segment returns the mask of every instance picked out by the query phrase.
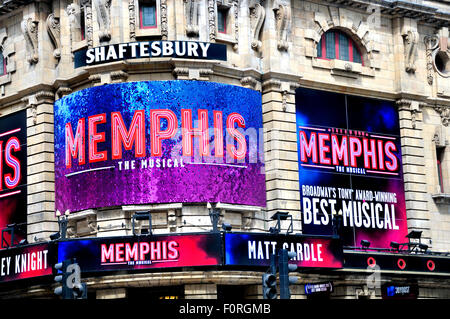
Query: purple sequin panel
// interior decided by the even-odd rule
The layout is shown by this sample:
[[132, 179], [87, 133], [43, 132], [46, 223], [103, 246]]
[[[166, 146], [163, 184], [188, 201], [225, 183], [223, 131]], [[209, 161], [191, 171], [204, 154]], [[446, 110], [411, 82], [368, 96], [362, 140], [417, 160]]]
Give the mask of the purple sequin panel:
[[[262, 115], [261, 96], [259, 92], [245, 88], [217, 83], [194, 81], [152, 81], [114, 84], [85, 89], [69, 95], [55, 102], [55, 189], [56, 209], [62, 212], [67, 210], [76, 211], [92, 208], [106, 207], [135, 204], [181, 202], [185, 203], [214, 202], [251, 205], [265, 207], [266, 200], [263, 156]], [[128, 151], [121, 140], [122, 158], [112, 160], [112, 129], [111, 112], [120, 112], [126, 131], [122, 135], [131, 134], [133, 117], [136, 110], [145, 110], [145, 157], [135, 157], [136, 140], [132, 141], [132, 148]], [[181, 109], [192, 110], [191, 128], [199, 128], [199, 110], [206, 110], [208, 117], [208, 156], [200, 156], [200, 139], [197, 135], [192, 139], [194, 156], [183, 156]], [[178, 128], [173, 138], [161, 140], [162, 156], [151, 157], [151, 129], [150, 110], [171, 110], [176, 116]], [[227, 119], [236, 113], [245, 121], [245, 127], [240, 127], [236, 120], [233, 126], [246, 140], [246, 154], [243, 160], [235, 160], [229, 156], [231, 148], [240, 149], [235, 135], [227, 134]], [[96, 143], [96, 153], [106, 152], [106, 160], [95, 162], [89, 161], [89, 142], [98, 137], [89, 133], [89, 116], [105, 113], [106, 119], [104, 123], [96, 122], [94, 134], [104, 133], [104, 139]], [[77, 129], [80, 119], [84, 119], [84, 144], [85, 164], [80, 165], [77, 144]], [[217, 143], [214, 128], [214, 111], [221, 112], [223, 144]], [[160, 131], [168, 130], [168, 121], [163, 118], [159, 121]], [[223, 145], [223, 158], [214, 155], [219, 153], [215, 145]], [[70, 133], [74, 142], [66, 143], [66, 131]], [[71, 159], [71, 167], [66, 167], [66, 156]]]

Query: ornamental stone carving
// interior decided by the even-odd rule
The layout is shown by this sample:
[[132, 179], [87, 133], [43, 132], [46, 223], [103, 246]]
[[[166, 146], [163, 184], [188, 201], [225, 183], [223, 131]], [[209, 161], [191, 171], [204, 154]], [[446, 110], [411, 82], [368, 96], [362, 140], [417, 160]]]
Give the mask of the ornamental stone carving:
[[99, 28], [99, 38], [100, 42], [106, 42], [110, 41], [111, 37], [111, 33], [110, 29], [111, 27], [110, 14], [111, 0], [94, 0], [94, 4], [96, 9], [97, 15], [97, 20]]
[[67, 6], [66, 12], [68, 16], [70, 32], [70, 43], [76, 42], [80, 40], [79, 38], [80, 22], [80, 10], [79, 6], [75, 3], [72, 3]]
[[251, 48], [257, 51], [259, 51], [263, 43], [259, 40], [260, 34], [265, 18], [265, 9], [261, 4], [261, 0], [252, 0], [249, 7], [250, 13], [251, 27], [252, 37]]
[[288, 35], [290, 31], [291, 25], [291, 10], [290, 6], [287, 2], [283, 2], [279, 0], [275, 1], [273, 10], [275, 14], [276, 20], [276, 29], [277, 33], [278, 49], [282, 51], [288, 51]]
[[30, 18], [22, 21], [21, 26], [22, 32], [24, 36], [27, 48], [27, 60], [30, 64], [34, 64], [38, 63], [39, 59], [38, 50], [38, 22], [34, 21]]
[[161, 0], [160, 2], [161, 28], [161, 32], [162, 40], [168, 40], [168, 26], [167, 7], [167, 0]]
[[186, 35], [190, 37], [197, 37], [199, 36], [198, 15], [199, 4], [198, 0], [184, 0], [185, 4], [186, 16]]
[[129, 17], [130, 41], [135, 41], [136, 39], [136, 9], [135, 0], [129, 0], [128, 3]]
[[414, 73], [416, 69], [415, 63], [416, 59], [417, 45], [419, 37], [417, 31], [413, 30], [408, 30], [407, 32], [403, 34], [404, 46], [405, 64], [405, 68], [406, 72]]
[[446, 127], [449, 125], [450, 121], [450, 107], [446, 106], [435, 106], [435, 110], [439, 113], [440, 117], [441, 117], [442, 125]]
[[53, 54], [56, 59], [60, 59], [61, 55], [61, 51], [60, 30], [60, 19], [57, 17], [52, 13], [47, 17], [46, 24], [48, 33], [53, 44], [55, 48]]
[[439, 41], [438, 37], [433, 35], [434, 36], [425, 36], [424, 40], [426, 47], [426, 52], [427, 74], [427, 80], [429, 85], [433, 84], [434, 75], [433, 66], [433, 52], [437, 50], [438, 49]]
[[85, 17], [85, 34], [87, 43], [89, 48], [93, 47], [93, 30], [92, 5], [91, 0], [81, 0], [81, 5], [84, 9]]
[[209, 32], [209, 36], [210, 42], [215, 42], [216, 38], [216, 30], [215, 15], [216, 17], [215, 8], [215, 1], [213, 0], [208, 0], [208, 18]]

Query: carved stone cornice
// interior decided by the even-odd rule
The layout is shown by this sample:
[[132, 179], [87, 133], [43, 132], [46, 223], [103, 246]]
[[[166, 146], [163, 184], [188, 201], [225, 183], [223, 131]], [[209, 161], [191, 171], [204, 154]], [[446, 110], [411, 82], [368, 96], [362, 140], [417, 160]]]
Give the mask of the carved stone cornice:
[[30, 18], [22, 21], [21, 26], [22, 32], [24, 36], [26, 42], [27, 48], [27, 61], [31, 64], [38, 63], [39, 59], [38, 50], [38, 22], [34, 21]]
[[[379, 13], [397, 17], [406, 17], [413, 18], [419, 22], [423, 22], [431, 24], [438, 27], [441, 26], [448, 25], [450, 21], [450, 12], [446, 12], [437, 7], [434, 7], [429, 4], [425, 5], [420, 3], [416, 3], [411, 1], [401, 1], [379, 0], [375, 1], [371, 0], [345, 0], [345, 6], [356, 8], [365, 11], [376, 3], [376, 5], [381, 9]], [[341, 5], [343, 0], [323, 0], [329, 3], [335, 3]]]
[[245, 76], [247, 77], [243, 77], [240, 81], [241, 85], [245, 87], [252, 88], [250, 89], [255, 89], [258, 83], [258, 81], [254, 78], [250, 76]]
[[126, 81], [129, 76], [127, 72], [120, 70], [116, 71], [114, 71], [110, 73], [110, 77], [112, 82], [122, 82]]
[[399, 112], [400, 111], [409, 111], [411, 115], [411, 125], [414, 130], [417, 126], [417, 120], [418, 114], [422, 112], [421, 108], [425, 105], [423, 102], [420, 102], [407, 99], [400, 99], [395, 102], [397, 103]]
[[53, 55], [56, 59], [60, 59], [61, 55], [61, 51], [60, 30], [60, 21], [59, 17], [55, 17], [55, 13], [51, 13], [47, 18], [46, 21], [46, 25], [48, 33], [52, 41], [55, 48]]
[[55, 93], [52, 91], [40, 91], [35, 94], [36, 102], [38, 104], [44, 103], [47, 102], [53, 103], [55, 99]]
[[66, 86], [62, 86], [58, 88], [56, 92], [56, 96], [58, 96], [58, 98], [61, 98], [68, 94], [72, 93], [72, 89], [70, 87]]

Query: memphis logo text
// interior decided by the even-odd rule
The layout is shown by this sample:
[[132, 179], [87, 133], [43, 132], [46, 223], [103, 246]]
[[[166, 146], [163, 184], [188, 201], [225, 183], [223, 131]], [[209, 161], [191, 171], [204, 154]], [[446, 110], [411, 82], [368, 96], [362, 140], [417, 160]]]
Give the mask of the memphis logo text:
[[179, 255], [179, 243], [173, 240], [171, 241], [158, 241], [150, 242], [128, 243], [123, 243], [101, 244], [101, 265], [146, 265], [159, 262], [174, 262], [178, 261]]
[[[132, 150], [134, 145], [135, 158], [143, 158], [149, 153], [154, 157], [161, 157], [163, 151], [162, 144], [163, 140], [174, 139], [179, 129], [178, 120], [173, 111], [166, 109], [152, 109], [149, 113], [150, 136], [147, 136], [145, 110], [135, 110], [130, 126], [126, 126], [120, 112], [115, 112], [92, 115], [87, 118], [79, 118], [75, 133], [70, 122], [65, 124], [65, 168], [72, 168], [72, 159], [78, 159], [78, 166], [102, 161], [122, 159], [122, 150]], [[228, 115], [225, 122], [227, 128], [223, 128], [224, 118], [222, 111], [213, 110], [213, 129], [209, 131], [208, 110], [204, 109], [198, 109], [198, 126], [194, 127], [193, 113], [191, 109], [181, 109], [181, 142], [183, 156], [189, 157], [194, 156], [194, 137], [199, 139], [199, 150], [200, 156], [212, 156], [210, 148], [210, 135], [214, 134], [214, 158], [224, 158], [224, 130], [232, 139], [233, 143], [227, 143], [226, 150], [231, 158], [239, 160], [245, 159], [248, 147], [245, 137], [239, 130], [245, 128], [245, 119], [239, 113], [232, 113]], [[105, 132], [98, 131], [98, 125], [106, 123], [110, 123], [109, 127], [111, 131], [111, 144], [105, 151], [99, 151], [98, 146], [106, 141]], [[147, 147], [147, 142], [150, 146], [150, 153]], [[164, 130], [161, 124], [166, 124]], [[86, 134], [89, 138], [86, 144]]]
[[358, 174], [364, 175], [368, 173], [374, 174], [395, 175], [399, 175], [399, 160], [400, 154], [395, 143], [396, 137], [380, 135], [367, 132], [335, 128], [319, 128], [299, 126], [299, 155], [302, 167], [311, 167], [343, 173]]

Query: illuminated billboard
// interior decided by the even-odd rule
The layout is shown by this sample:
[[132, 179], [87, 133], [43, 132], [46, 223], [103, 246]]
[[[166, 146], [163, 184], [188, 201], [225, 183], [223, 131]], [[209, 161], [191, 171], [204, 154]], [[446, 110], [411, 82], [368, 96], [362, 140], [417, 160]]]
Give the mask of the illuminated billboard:
[[344, 246], [360, 246], [361, 240], [369, 240], [372, 247], [389, 248], [391, 241], [403, 242], [407, 233], [407, 227], [401, 153], [399, 122], [397, 108], [393, 102], [302, 88], [297, 88], [296, 93], [296, 111], [299, 175], [303, 234], [332, 235], [332, 218], [336, 215], [342, 216]]
[[69, 95], [55, 102], [55, 208], [61, 212], [132, 204], [184, 202], [215, 202], [265, 206], [265, 183], [263, 159], [261, 96], [259, 92], [241, 87], [216, 83], [195, 81], [154, 81], [150, 82], [132, 82], [100, 86], [83, 90]]
[[[4, 229], [7, 225], [14, 224], [18, 226], [14, 230], [14, 244], [26, 237], [26, 228], [24, 224], [26, 222], [27, 200], [27, 138], [26, 111], [24, 110], [0, 118], [0, 230]], [[4, 238], [6, 246], [12, 245], [9, 233], [4, 232]]]
[[85, 239], [66, 241], [61, 241], [58, 245], [58, 262], [75, 257], [83, 271], [89, 272], [106, 271], [135, 270], [157, 268], [164, 268], [221, 265], [221, 241], [220, 234], [186, 234], [181, 235], [161, 235], [105, 238]]
[[270, 266], [270, 255], [278, 253], [279, 249], [285, 249], [297, 253], [293, 259], [298, 267], [342, 268], [343, 262], [343, 254], [342, 247], [338, 240], [330, 238], [307, 237], [292, 235], [288, 236], [284, 235], [276, 235], [249, 233], [225, 233], [224, 237], [225, 253], [225, 265], [256, 266]]
[[33, 245], [29, 245], [25, 247], [15, 247], [11, 249], [0, 250], [0, 282], [4, 282], [50, 275], [52, 274], [52, 268], [55, 262], [56, 256], [56, 249], [55, 251], [56, 244], [35, 244]]

